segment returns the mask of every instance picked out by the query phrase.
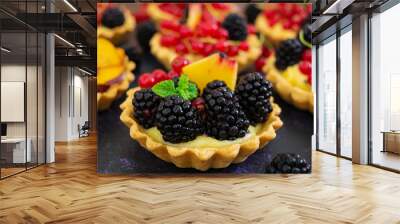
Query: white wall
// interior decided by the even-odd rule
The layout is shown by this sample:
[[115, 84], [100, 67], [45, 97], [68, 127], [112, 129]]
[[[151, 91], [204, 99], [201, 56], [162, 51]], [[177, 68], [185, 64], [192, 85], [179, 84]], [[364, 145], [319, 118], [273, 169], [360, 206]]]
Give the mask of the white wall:
[[56, 131], [55, 136], [55, 141], [70, 141], [78, 138], [78, 124], [83, 125], [88, 119], [88, 78], [83, 76], [84, 74], [75, 68], [69, 67], [56, 67], [56, 75], [55, 108], [55, 127]]

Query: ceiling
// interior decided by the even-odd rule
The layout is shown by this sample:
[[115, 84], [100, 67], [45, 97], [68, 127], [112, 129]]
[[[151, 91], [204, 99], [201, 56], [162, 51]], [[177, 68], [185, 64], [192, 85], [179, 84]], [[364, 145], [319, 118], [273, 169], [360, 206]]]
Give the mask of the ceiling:
[[[37, 44], [37, 35], [43, 35], [44, 32], [54, 33], [76, 46], [73, 48], [60, 38], [55, 38], [55, 42], [56, 64], [66, 64], [71, 65], [71, 62], [77, 63], [72, 66], [80, 66], [79, 62], [88, 67], [88, 61], [95, 64], [88, 69], [95, 70], [96, 48], [96, 0], [0, 0], [0, 18], [1, 42], [4, 47], [11, 50], [7, 55], [8, 60], [21, 60], [25, 61], [25, 55], [28, 59], [36, 57], [37, 51], [41, 49], [44, 44]], [[76, 60], [76, 57], [86, 56], [80, 60]], [[43, 40], [43, 36], [39, 36], [39, 40]], [[2, 51], [2, 55], [6, 54]], [[67, 57], [75, 57], [70, 59]]]

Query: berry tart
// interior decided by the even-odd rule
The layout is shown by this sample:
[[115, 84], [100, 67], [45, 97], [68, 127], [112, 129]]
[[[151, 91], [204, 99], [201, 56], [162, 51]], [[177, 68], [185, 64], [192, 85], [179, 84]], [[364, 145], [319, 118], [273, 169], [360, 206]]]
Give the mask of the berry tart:
[[[279, 117], [281, 110], [279, 106], [272, 101], [272, 85], [259, 73], [249, 73], [245, 75], [237, 82], [238, 63], [223, 54], [215, 54], [193, 63], [182, 63], [183, 58], [177, 59], [181, 62], [175, 64], [172, 71], [168, 73], [159, 70], [150, 74], [144, 74], [145, 80], [139, 80], [139, 87], [127, 91], [127, 98], [121, 106], [122, 111], [121, 119], [126, 126], [130, 128], [130, 136], [142, 146], [162, 160], [173, 163], [179, 168], [193, 168], [204, 171], [210, 168], [223, 168], [228, 166], [232, 163], [240, 163], [257, 150], [265, 145], [276, 137], [276, 130], [282, 126], [282, 122]], [[152, 82], [148, 81], [152, 77]]]
[[266, 78], [273, 84], [275, 91], [286, 101], [303, 110], [313, 112], [314, 101], [311, 84], [312, 84], [312, 67], [311, 36], [310, 27], [306, 24], [300, 33], [299, 38], [291, 39], [284, 41], [279, 45], [274, 54], [267, 58], [264, 66], [261, 70], [266, 74]]
[[135, 27], [136, 23], [134, 18], [131, 14], [128, 9], [124, 9], [116, 7], [110, 4], [107, 8], [102, 8], [101, 13], [98, 17], [98, 24], [97, 33], [98, 37], [100, 37], [108, 39], [117, 45], [125, 41], [128, 37], [133, 31]]
[[159, 32], [154, 35], [150, 41], [151, 52], [165, 67], [170, 68], [171, 61], [178, 56], [183, 56], [193, 62], [208, 56], [216, 52], [222, 52], [237, 61], [239, 66], [239, 70], [241, 71], [248, 66], [252, 65], [261, 53], [261, 43], [257, 37], [254, 27], [247, 25], [246, 20], [237, 14], [232, 13], [227, 15], [221, 22], [212, 16], [210, 12], [204, 9], [203, 5], [197, 4], [192, 6], [198, 9], [190, 10], [188, 18], [186, 23], [182, 24], [175, 21], [165, 20], [160, 23]]
[[199, 17], [199, 8], [202, 8], [202, 10], [205, 10], [211, 14], [212, 16], [220, 21], [229, 13], [238, 11], [238, 7], [233, 4], [229, 3], [204, 3], [200, 4], [198, 3], [194, 4], [180, 3], [149, 3], [146, 8], [146, 12], [152, 20], [158, 23], [165, 20], [174, 21], [183, 21], [187, 19], [190, 13], [194, 17]]
[[116, 48], [111, 42], [103, 38], [99, 38], [97, 41], [97, 104], [98, 110], [104, 110], [108, 108], [114, 100], [122, 95], [129, 87], [130, 83], [134, 80], [134, 76], [132, 72], [135, 67], [135, 63], [129, 60], [127, 55], [126, 57], [124, 50], [120, 48]]
[[258, 15], [255, 24], [256, 28], [265, 38], [269, 42], [274, 45], [276, 45], [285, 40], [295, 38], [304, 23], [308, 23], [309, 16], [312, 9], [311, 4], [280, 3], [274, 3], [270, 4], [265, 4], [263, 12]]

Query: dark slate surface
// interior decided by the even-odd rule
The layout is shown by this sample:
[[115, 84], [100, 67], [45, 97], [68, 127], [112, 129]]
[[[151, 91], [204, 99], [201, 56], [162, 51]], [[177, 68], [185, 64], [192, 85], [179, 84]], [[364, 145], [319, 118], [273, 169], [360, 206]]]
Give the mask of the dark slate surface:
[[[282, 109], [281, 119], [284, 123], [283, 127], [278, 130], [276, 138], [262, 149], [260, 149], [245, 161], [239, 164], [233, 164], [226, 168], [222, 169], [211, 169], [206, 172], [198, 171], [194, 169], [184, 169], [175, 167], [173, 164], [162, 161], [142, 147], [137, 142], [130, 138], [128, 129], [119, 119], [121, 111], [119, 107], [124, 98], [115, 101], [111, 108], [106, 111], [98, 113], [98, 164], [97, 169], [99, 173], [106, 174], [132, 174], [155, 173], [234, 173], [238, 174], [249, 173], [264, 173], [266, 167], [277, 153], [297, 153], [303, 156], [307, 161], [311, 161], [311, 136], [313, 132], [313, 117], [310, 113], [301, 111], [286, 103], [275, 95], [275, 99]], [[156, 61], [153, 56], [147, 54], [141, 57], [140, 65], [135, 72], [137, 81], [137, 74], [150, 71], [156, 68], [163, 68], [161, 64]], [[131, 86], [137, 86], [136, 82]]]

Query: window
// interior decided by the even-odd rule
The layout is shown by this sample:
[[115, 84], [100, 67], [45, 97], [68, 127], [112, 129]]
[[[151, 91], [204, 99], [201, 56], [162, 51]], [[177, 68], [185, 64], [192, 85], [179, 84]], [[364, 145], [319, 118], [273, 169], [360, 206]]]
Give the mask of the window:
[[371, 19], [371, 77], [370, 118], [371, 122], [370, 129], [370, 136], [372, 143], [370, 155], [370, 159], [373, 164], [397, 170], [400, 170], [400, 105], [399, 101], [400, 89], [400, 72], [399, 59], [400, 45], [397, 43], [400, 38], [400, 34], [395, 28], [400, 18], [400, 5], [397, 5], [381, 13], [373, 15]]
[[332, 153], [336, 153], [337, 144], [336, 137], [336, 75], [337, 77], [336, 68], [336, 36], [333, 36], [319, 46], [318, 51], [318, 114], [318, 149], [321, 150]]
[[352, 34], [351, 25], [341, 31], [340, 42], [340, 154], [345, 157], [352, 158]]

